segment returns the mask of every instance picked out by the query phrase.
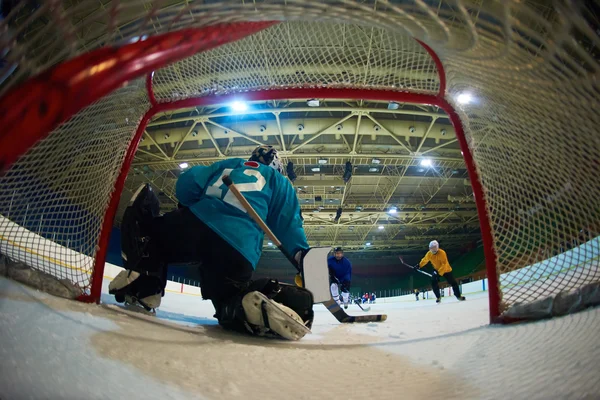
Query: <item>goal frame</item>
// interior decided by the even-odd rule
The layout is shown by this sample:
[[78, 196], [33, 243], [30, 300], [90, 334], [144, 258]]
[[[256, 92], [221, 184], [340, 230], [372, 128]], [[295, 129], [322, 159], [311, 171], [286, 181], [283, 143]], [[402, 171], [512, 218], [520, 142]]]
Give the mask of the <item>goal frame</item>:
[[110, 234], [126, 178], [141, 138], [152, 117], [165, 111], [230, 102], [242, 96], [247, 101], [320, 98], [325, 99], [357, 99], [429, 105], [438, 107], [446, 112], [455, 131], [471, 182], [479, 220], [485, 255], [489, 298], [489, 315], [491, 323], [503, 322], [501, 316], [501, 301], [494, 243], [485, 194], [474, 159], [467, 142], [462, 122], [457, 111], [446, 98], [446, 77], [444, 67], [436, 52], [424, 42], [416, 39], [434, 61], [439, 79], [439, 91], [435, 94], [426, 94], [407, 91], [320, 87], [269, 89], [189, 98], [167, 102], [158, 102], [153, 92], [153, 73], [159, 68], [194, 55], [242, 38], [274, 25], [278, 21], [229, 23], [165, 33], [119, 47], [100, 48], [57, 65], [11, 89], [0, 100], [0, 109], [7, 110], [0, 118], [0, 123], [5, 129], [0, 135], [0, 175], [33, 146], [78, 112], [133, 79], [146, 76], [146, 88], [151, 107], [142, 117], [129, 144], [103, 219], [95, 255], [89, 294], [81, 295], [78, 300], [90, 303], [100, 303], [104, 267]]

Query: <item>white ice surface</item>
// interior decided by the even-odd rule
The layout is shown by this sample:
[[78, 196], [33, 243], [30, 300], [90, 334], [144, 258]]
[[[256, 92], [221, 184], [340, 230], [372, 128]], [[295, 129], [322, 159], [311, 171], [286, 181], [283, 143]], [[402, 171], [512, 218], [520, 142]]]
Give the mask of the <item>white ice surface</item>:
[[[371, 313], [387, 312], [388, 320], [382, 323], [340, 324], [321, 306], [317, 306], [313, 333], [299, 342], [273, 341], [224, 332], [212, 317], [212, 305], [196, 296], [167, 294], [157, 316], [193, 326], [199, 324], [197, 335], [150, 324], [91, 305], [55, 298], [0, 277], [0, 399], [121, 399], [294, 399], [298, 398], [351, 399], [427, 399], [435, 397], [469, 399], [600, 399], [599, 363], [600, 359], [600, 310], [596, 308], [562, 318], [511, 326], [488, 326], [487, 293], [472, 295], [463, 303], [447, 297], [439, 306], [432, 299], [409, 303], [372, 304]], [[348, 311], [354, 314], [364, 313], [353, 304]], [[102, 300], [111, 301], [110, 296], [104, 295]]]

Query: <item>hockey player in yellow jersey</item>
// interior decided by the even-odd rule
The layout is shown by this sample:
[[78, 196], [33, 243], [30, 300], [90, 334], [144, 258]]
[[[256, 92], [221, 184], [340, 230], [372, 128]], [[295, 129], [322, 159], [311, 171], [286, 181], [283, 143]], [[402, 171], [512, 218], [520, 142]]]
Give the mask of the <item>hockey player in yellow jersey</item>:
[[430, 261], [434, 268], [434, 271], [431, 282], [433, 291], [436, 297], [436, 303], [440, 303], [441, 299], [439, 287], [440, 276], [444, 277], [453, 288], [453, 293], [459, 301], [464, 301], [465, 297], [461, 295], [460, 289], [452, 273], [452, 268], [450, 265], [445, 251], [439, 248], [439, 244], [435, 239], [429, 243], [429, 250], [420, 262], [419, 264], [419, 268], [424, 268]]

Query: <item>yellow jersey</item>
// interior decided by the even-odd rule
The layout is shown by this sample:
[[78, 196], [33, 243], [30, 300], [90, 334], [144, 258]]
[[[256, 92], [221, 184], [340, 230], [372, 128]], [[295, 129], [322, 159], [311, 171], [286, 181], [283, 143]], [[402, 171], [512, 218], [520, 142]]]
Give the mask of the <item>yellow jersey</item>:
[[430, 261], [434, 268], [441, 276], [445, 274], [452, 271], [452, 269], [448, 261], [447, 256], [445, 250], [439, 249], [435, 255], [429, 250], [419, 264], [420, 268], [424, 267]]

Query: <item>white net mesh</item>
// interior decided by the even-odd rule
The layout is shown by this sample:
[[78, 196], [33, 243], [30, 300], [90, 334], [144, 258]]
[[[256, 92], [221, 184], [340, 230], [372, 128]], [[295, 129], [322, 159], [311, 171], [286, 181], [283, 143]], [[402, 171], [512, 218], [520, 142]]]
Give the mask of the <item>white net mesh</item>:
[[[598, 83], [600, 43], [594, 11], [599, 5], [565, 1], [452, 1], [358, 2], [351, 1], [311, 2], [299, 1], [213, 2], [209, 4], [116, 2], [46, 2], [33, 11], [23, 3], [12, 10], [0, 27], [6, 61], [1, 76], [17, 68], [1, 86], [1, 94], [26, 78], [58, 62], [103, 45], [118, 44], [177, 29], [237, 21], [258, 20], [286, 21], [245, 39], [184, 60], [156, 72], [153, 85], [159, 102], [210, 94], [292, 87], [329, 87], [401, 90], [434, 94], [441, 87], [435, 63], [410, 36], [423, 40], [440, 55], [447, 77], [446, 97], [460, 113], [466, 136], [485, 193], [504, 308], [599, 281], [600, 185], [597, 178], [600, 154], [599, 115], [600, 92]], [[86, 211], [86, 219], [73, 210], [70, 218], [81, 224], [81, 232], [91, 232], [84, 247], [68, 245], [91, 255], [98, 226], [123, 152], [110, 150], [110, 162], [94, 130], [99, 127], [81, 117], [90, 113], [106, 125], [112, 112], [121, 123], [132, 106], [138, 119], [147, 105], [142, 101], [132, 102], [117, 91], [110, 99], [122, 98], [128, 107], [100, 102], [84, 111], [22, 158], [0, 182], [2, 213], [8, 219], [35, 232], [21, 217], [48, 215], [44, 204], [74, 203]], [[111, 145], [124, 150], [133, 128], [110, 129]], [[90, 142], [101, 147], [78, 159], [67, 148]], [[96, 180], [83, 171], [101, 175], [103, 183], [92, 195], [87, 182]], [[47, 187], [63, 195], [57, 199], [43, 197]], [[97, 164], [84, 170], [81, 163]]]
[[159, 101], [170, 101], [174, 99], [235, 92], [250, 89], [255, 90], [279, 88], [316, 87], [381, 89], [390, 90], [408, 90], [421, 93], [437, 93], [439, 89], [439, 77], [433, 61], [424, 49], [411, 37], [395, 34], [386, 30], [345, 24], [327, 23], [290, 22], [276, 25], [247, 38], [186, 59], [171, 66], [157, 71], [153, 79], [155, 95]]
[[0, 180], [0, 253], [61, 279], [68, 279], [84, 290], [89, 286], [101, 228], [115, 183], [132, 136], [142, 116], [149, 108], [143, 82], [134, 82], [91, 105], [57, 129], [23, 156]]

